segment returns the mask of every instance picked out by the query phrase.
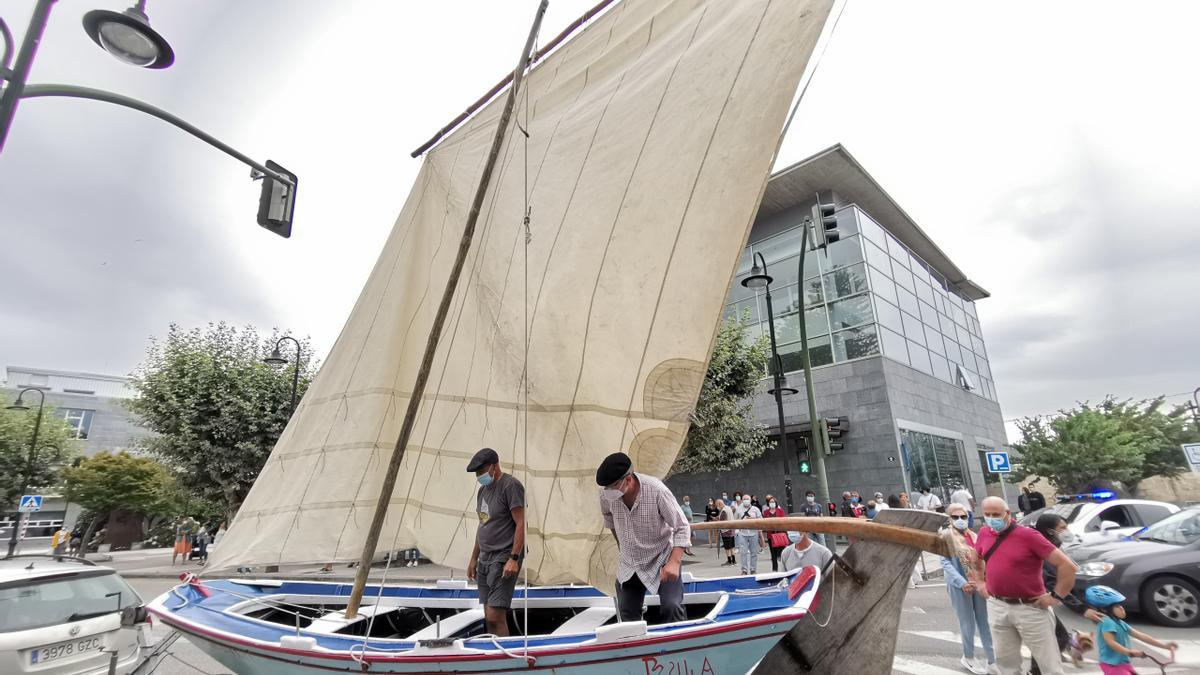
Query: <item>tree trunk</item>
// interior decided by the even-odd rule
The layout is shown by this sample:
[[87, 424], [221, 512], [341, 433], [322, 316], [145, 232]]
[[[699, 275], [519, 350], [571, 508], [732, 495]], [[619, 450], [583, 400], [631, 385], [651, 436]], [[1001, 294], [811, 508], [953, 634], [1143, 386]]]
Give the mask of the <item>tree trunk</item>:
[[79, 556], [81, 558], [86, 558], [88, 544], [94, 532], [96, 526], [100, 519], [99, 517], [93, 517], [89, 524], [87, 529], [81, 540]]

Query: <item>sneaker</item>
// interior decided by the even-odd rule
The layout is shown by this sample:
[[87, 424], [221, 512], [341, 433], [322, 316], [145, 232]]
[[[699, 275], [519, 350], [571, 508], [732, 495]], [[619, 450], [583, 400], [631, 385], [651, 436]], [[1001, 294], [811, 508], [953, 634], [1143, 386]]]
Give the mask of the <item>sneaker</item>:
[[985, 672], [989, 675], [1000, 675], [1000, 672], [996, 663], [994, 662], [986, 664]]
[[986, 669], [982, 667], [977, 660], [969, 659], [965, 656], [960, 658], [960, 665], [969, 672], [975, 675], [986, 675]]

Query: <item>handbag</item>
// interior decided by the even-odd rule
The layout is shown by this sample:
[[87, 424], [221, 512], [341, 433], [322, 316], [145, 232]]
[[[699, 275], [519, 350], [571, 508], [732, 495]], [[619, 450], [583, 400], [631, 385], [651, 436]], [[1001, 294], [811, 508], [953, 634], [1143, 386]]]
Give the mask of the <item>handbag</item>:
[[769, 543], [772, 548], [782, 548], [787, 546], [790, 544], [790, 540], [786, 532], [772, 532], [769, 537]]

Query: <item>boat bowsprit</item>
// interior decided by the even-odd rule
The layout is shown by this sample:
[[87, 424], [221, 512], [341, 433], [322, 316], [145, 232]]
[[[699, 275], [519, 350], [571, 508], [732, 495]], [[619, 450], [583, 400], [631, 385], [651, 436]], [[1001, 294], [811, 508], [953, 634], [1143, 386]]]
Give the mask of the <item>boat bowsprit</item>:
[[275, 580], [189, 580], [150, 603], [149, 610], [236, 674], [247, 675], [346, 672], [397, 673], [443, 672], [496, 673], [548, 670], [557, 673], [624, 673], [642, 675], [717, 675], [748, 672], [815, 604], [821, 573], [813, 566], [793, 572], [701, 580], [685, 579], [686, 621], [659, 624], [657, 596], [647, 596], [643, 622], [618, 622], [613, 599], [590, 586], [554, 586], [518, 588], [508, 618], [513, 635], [499, 639], [485, 634], [484, 617], [475, 589], [462, 580], [441, 581], [431, 587], [393, 585], [369, 586], [365, 595], [372, 604], [364, 605], [353, 620], [344, 618], [351, 585], [341, 583]]

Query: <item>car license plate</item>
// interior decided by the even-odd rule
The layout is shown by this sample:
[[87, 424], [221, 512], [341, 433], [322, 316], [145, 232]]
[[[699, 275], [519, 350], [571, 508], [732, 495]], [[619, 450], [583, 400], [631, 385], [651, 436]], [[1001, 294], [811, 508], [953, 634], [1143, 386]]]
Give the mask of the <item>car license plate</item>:
[[100, 651], [103, 647], [103, 639], [97, 636], [86, 638], [78, 639], [40, 647], [29, 652], [31, 665], [35, 665], [66, 658], [94, 651]]

